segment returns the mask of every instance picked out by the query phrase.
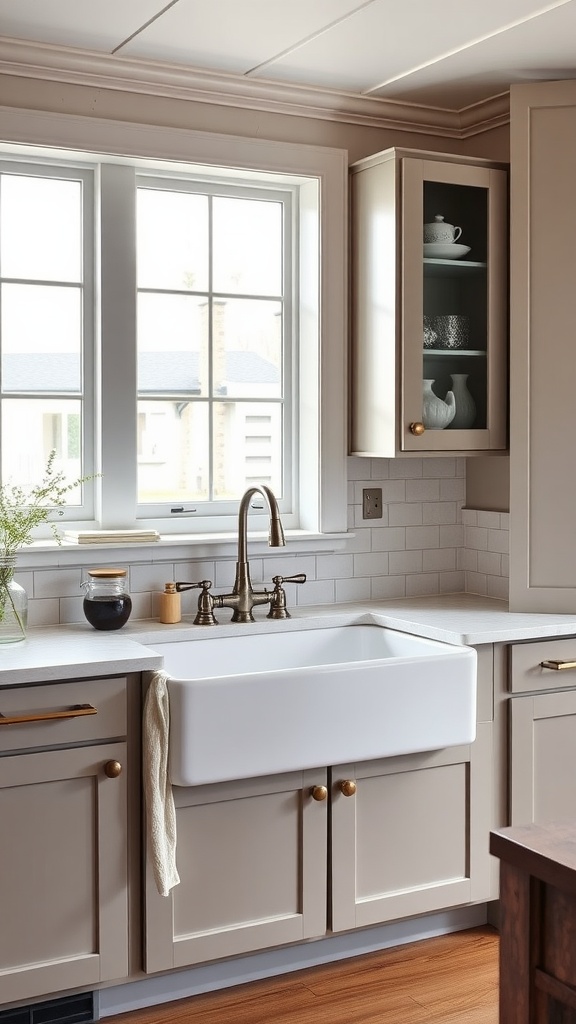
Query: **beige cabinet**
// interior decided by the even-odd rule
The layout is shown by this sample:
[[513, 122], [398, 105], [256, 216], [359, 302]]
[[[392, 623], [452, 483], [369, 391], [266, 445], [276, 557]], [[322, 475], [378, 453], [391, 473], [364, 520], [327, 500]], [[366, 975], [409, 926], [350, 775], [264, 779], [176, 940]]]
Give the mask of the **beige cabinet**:
[[[332, 878], [332, 929], [338, 931], [367, 926], [491, 898], [491, 879], [488, 839], [491, 823], [491, 725], [479, 724], [476, 740], [473, 745], [340, 767], [334, 770], [331, 856]], [[353, 796], [347, 795], [346, 783], [353, 779], [356, 789]]]
[[511, 191], [512, 201], [511, 266], [511, 414], [510, 509], [511, 516], [510, 579], [510, 609], [516, 611], [576, 613], [576, 548], [574, 533], [574, 511], [576, 504], [576, 480], [573, 470], [576, 421], [574, 343], [576, 316], [576, 190], [576, 81], [511, 87]]
[[102, 981], [128, 976], [128, 838], [126, 784], [126, 678], [0, 689], [0, 885], [2, 893], [2, 926], [0, 930], [0, 1004], [31, 999], [46, 994], [82, 987], [93, 987]]
[[165, 970], [288, 943], [322, 935], [326, 927], [327, 852], [328, 795], [325, 770], [314, 770], [205, 786], [174, 789], [178, 835], [177, 864], [181, 881], [167, 898], [159, 896], [148, 864], [146, 883], [145, 940], [145, 969], [149, 972]]
[[[351, 206], [352, 270], [351, 452], [356, 455], [391, 457], [410, 454], [467, 453], [506, 450], [507, 442], [507, 172], [502, 166], [483, 161], [394, 148], [358, 162], [351, 167]], [[437, 216], [462, 231], [454, 243], [423, 243], [423, 225], [434, 221]]]
[[574, 760], [576, 745], [576, 639], [551, 640], [511, 646], [511, 688], [514, 694], [509, 701], [510, 729], [510, 824], [544, 823], [567, 818], [576, 818], [576, 766]]

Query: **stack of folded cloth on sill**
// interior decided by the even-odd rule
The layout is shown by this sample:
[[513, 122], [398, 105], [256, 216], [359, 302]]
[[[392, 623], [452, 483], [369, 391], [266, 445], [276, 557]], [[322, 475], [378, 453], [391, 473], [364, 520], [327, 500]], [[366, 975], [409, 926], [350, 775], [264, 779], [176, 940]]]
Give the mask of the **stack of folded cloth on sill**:
[[120, 543], [144, 543], [160, 541], [160, 534], [154, 530], [129, 530], [68, 531], [63, 531], [62, 538], [64, 542], [77, 544]]

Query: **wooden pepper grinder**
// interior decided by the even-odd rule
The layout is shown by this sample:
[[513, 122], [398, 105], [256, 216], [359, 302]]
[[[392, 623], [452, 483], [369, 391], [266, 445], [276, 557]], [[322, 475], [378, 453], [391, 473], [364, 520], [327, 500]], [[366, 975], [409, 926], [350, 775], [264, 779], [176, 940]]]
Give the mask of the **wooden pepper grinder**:
[[164, 591], [160, 596], [159, 609], [159, 621], [166, 624], [177, 623], [181, 621], [181, 599], [174, 582], [167, 582]]

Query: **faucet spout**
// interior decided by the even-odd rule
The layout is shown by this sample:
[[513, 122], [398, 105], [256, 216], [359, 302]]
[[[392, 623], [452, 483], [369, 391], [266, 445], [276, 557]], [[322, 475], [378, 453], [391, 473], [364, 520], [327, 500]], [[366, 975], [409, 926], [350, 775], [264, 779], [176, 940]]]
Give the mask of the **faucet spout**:
[[255, 485], [246, 490], [241, 500], [238, 518], [238, 562], [247, 562], [247, 525], [248, 515], [251, 499], [255, 493], [260, 493], [267, 502], [269, 514], [269, 546], [276, 547], [285, 546], [285, 539], [277, 501], [271, 489], [265, 485]]
[[254, 622], [252, 609], [255, 605], [271, 603], [272, 592], [265, 591], [254, 591], [252, 586], [247, 551], [247, 525], [250, 503], [254, 494], [259, 493], [265, 498], [269, 514], [269, 545], [277, 547], [285, 546], [285, 539], [277, 501], [271, 489], [264, 484], [248, 487], [241, 500], [238, 517], [238, 550], [235, 581], [232, 593], [214, 598], [217, 607], [229, 607], [233, 609], [232, 622]]

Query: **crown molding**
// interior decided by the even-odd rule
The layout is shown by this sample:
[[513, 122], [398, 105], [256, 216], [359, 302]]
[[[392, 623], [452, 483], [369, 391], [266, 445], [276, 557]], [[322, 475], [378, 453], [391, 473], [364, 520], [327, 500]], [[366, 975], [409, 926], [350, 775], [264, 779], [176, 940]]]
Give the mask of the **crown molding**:
[[487, 131], [509, 122], [509, 94], [503, 94], [459, 110], [449, 109], [365, 96], [352, 93], [201, 70], [178, 64], [121, 57], [91, 51], [0, 36], [0, 74], [156, 96], [261, 111], [460, 139]]

